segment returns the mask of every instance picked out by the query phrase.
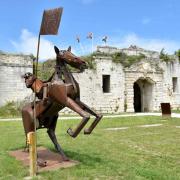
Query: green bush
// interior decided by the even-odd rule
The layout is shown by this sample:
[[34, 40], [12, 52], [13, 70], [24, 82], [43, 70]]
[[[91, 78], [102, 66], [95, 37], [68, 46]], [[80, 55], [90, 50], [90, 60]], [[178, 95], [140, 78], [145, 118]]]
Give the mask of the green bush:
[[135, 55], [128, 55], [122, 52], [117, 52], [119, 53], [115, 53], [111, 55], [112, 59], [113, 62], [116, 63], [120, 63], [125, 67], [129, 67], [133, 64], [140, 61], [141, 60], [147, 57], [143, 54]]
[[0, 108], [0, 117], [6, 117], [4, 118], [9, 117], [16, 117], [21, 116], [21, 107], [20, 103], [17, 103], [13, 101], [11, 102], [7, 102], [7, 104], [1, 107]]
[[95, 54], [91, 54], [89, 55], [80, 57], [87, 63], [88, 68], [94, 70], [96, 69], [96, 63], [94, 57]]
[[51, 76], [53, 73], [55, 69], [54, 69], [56, 62], [54, 59], [50, 60], [52, 59], [48, 60], [42, 63], [42, 62], [39, 63], [38, 68], [38, 77], [42, 80], [48, 80]]
[[165, 62], [169, 62], [173, 60], [168, 54], [164, 52], [164, 48], [163, 48], [160, 53], [160, 54], [159, 58]]
[[178, 49], [175, 53], [176, 57], [177, 55], [178, 58], [180, 62], [180, 49]]

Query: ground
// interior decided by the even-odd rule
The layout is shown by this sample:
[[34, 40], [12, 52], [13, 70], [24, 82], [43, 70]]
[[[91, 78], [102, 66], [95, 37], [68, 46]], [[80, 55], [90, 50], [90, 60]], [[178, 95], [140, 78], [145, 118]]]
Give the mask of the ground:
[[[165, 120], [160, 117], [155, 117], [147, 116], [145, 117], [132, 117], [104, 118], [94, 131], [92, 135], [88, 136], [81, 134], [75, 139], [71, 138], [66, 132], [67, 128], [77, 125], [78, 121], [76, 120], [64, 120], [58, 121], [57, 130], [57, 136], [67, 155], [72, 159], [79, 161], [81, 163], [75, 167], [49, 172], [44, 172], [39, 175], [44, 179], [51, 179], [55, 180], [62, 179], [66, 180], [87, 179], [113, 179], [134, 179], [180, 179], [180, 171], [179, 167], [180, 163], [180, 121], [177, 117], [170, 120]], [[29, 174], [28, 168], [25, 168], [13, 158], [8, 155], [9, 151], [22, 148], [24, 147], [24, 133], [21, 121], [11, 122], [0, 122], [0, 129], [1, 133], [0, 140], [0, 180], [7, 180], [22, 179]], [[45, 130], [40, 130], [38, 133], [38, 146], [44, 146], [52, 150], [55, 150], [50, 140], [47, 135]], [[155, 126], [146, 126], [153, 124]], [[129, 127], [126, 129], [123, 127]]]

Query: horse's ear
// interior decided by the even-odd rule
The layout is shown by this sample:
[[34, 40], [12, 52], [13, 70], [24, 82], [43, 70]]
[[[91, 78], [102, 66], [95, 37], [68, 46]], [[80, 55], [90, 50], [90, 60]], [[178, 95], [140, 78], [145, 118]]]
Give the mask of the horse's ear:
[[71, 46], [69, 46], [68, 49], [69, 52], [71, 52]]
[[55, 46], [54, 45], [54, 49], [57, 55], [58, 53], [59, 55], [59, 49]]

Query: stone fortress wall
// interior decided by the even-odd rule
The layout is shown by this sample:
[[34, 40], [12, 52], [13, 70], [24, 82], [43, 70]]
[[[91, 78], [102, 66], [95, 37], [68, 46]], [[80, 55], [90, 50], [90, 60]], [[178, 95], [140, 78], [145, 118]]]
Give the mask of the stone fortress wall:
[[[98, 52], [109, 54], [120, 52], [123, 52], [129, 55], [136, 55], [143, 54], [147, 57], [140, 61], [126, 68], [121, 64], [114, 63], [111, 57], [103, 56], [99, 56], [95, 57], [95, 59], [97, 66], [95, 71], [91, 70], [86, 70], [83, 74], [79, 74], [75, 75], [75, 76], [81, 87], [81, 95], [82, 101], [86, 102], [92, 107], [98, 111], [105, 113], [135, 112], [135, 105], [139, 98], [134, 94], [138, 93], [133, 85], [137, 84], [139, 86], [141, 106], [139, 112], [145, 112], [160, 111], [160, 103], [165, 102], [170, 102], [173, 109], [180, 108], [180, 64], [178, 59], [176, 56], [174, 61], [170, 62], [163, 62], [159, 57], [160, 53], [155, 51], [150, 51], [139, 48], [135, 46], [131, 46], [128, 48], [123, 49], [119, 49], [115, 47], [104, 46], [100, 46], [96, 48]], [[110, 79], [108, 92], [103, 92], [103, 77], [108, 75]]]
[[[160, 102], [170, 102], [173, 108], [180, 108], [180, 66], [179, 61], [176, 57], [174, 61], [166, 63], [159, 59], [159, 53], [154, 51], [150, 51], [134, 46], [130, 46], [129, 48], [119, 49], [115, 47], [103, 46], [97, 47], [97, 51], [102, 53], [99, 55], [94, 57], [94, 61], [96, 62], [96, 68], [94, 71], [89, 69], [82, 73], [75, 73], [74, 76], [81, 88], [81, 100], [88, 105], [97, 111], [103, 113], [137, 112], [148, 112], [160, 110]], [[5, 54], [0, 54], [0, 106], [11, 100], [22, 100], [27, 96], [28, 96], [33, 92], [25, 87], [23, 79], [20, 76], [26, 72], [32, 72], [32, 59], [28, 56]], [[122, 64], [113, 62], [111, 56], [103, 56], [102, 52], [112, 54], [115, 52], [123, 52], [129, 55], [135, 55], [144, 54], [146, 57], [140, 61], [131, 65], [130, 67], [124, 67]], [[69, 109], [65, 108], [63, 113], [72, 113]]]
[[16, 54], [10, 54], [1, 52], [0, 55], [0, 106], [1, 106], [11, 101], [20, 101], [24, 100], [24, 98], [28, 96], [32, 93], [31, 90], [27, 89], [25, 86], [24, 79], [20, 77], [25, 73], [28, 72], [32, 72], [32, 62], [33, 62], [31, 57], [26, 55]]

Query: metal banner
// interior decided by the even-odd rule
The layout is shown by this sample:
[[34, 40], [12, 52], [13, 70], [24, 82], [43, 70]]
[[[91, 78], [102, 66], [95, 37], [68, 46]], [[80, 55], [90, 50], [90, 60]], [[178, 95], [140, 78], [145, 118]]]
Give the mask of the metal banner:
[[63, 8], [54, 8], [56, 9], [44, 10], [42, 21], [41, 23], [40, 34], [41, 35], [56, 35], [58, 33], [58, 29], [60, 24], [61, 17], [63, 10]]

